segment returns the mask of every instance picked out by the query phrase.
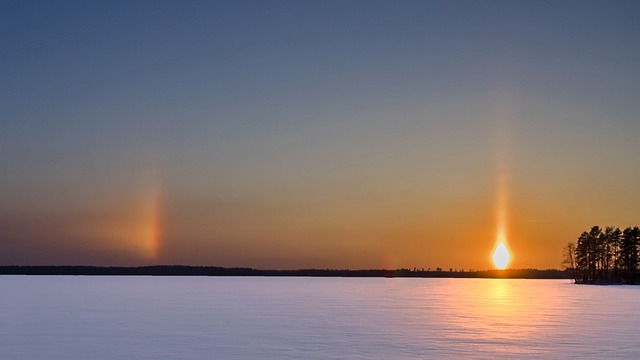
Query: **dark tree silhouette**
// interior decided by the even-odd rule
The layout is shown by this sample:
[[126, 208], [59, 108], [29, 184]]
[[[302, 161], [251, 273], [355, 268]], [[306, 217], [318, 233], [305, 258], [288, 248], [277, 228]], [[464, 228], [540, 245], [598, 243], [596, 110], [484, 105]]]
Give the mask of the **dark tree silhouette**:
[[576, 247], [573, 242], [568, 242], [563, 251], [563, 259], [562, 264], [565, 268], [570, 270], [575, 281], [578, 281], [578, 277], [576, 271], [575, 257]]
[[578, 282], [590, 283], [595, 281], [591, 269], [594, 257], [594, 247], [595, 245], [590, 235], [590, 233], [585, 231], [580, 236], [577, 243], [575, 256], [577, 271], [580, 281]]
[[[575, 280], [579, 283], [621, 283], [634, 284], [638, 282], [638, 274], [640, 238], [640, 227], [629, 227], [622, 231], [618, 228], [607, 227], [603, 230], [598, 226], [594, 226], [587, 232], [583, 232], [578, 238], [577, 243], [573, 251], [573, 259], [575, 263]], [[565, 265], [568, 269], [570, 264], [566, 260], [572, 258], [565, 253], [573, 247], [571, 242], [564, 250]]]
[[638, 253], [638, 246], [640, 242], [640, 230], [637, 226], [632, 228], [630, 227], [626, 228], [622, 233], [622, 237], [620, 253], [622, 267], [624, 275], [628, 283], [635, 284], [637, 281]]
[[590, 251], [591, 253], [589, 259], [590, 260], [589, 267], [590, 276], [593, 281], [600, 282], [600, 274], [598, 270], [601, 259], [603, 256], [602, 250], [603, 248], [601, 241], [601, 233], [602, 231], [599, 226], [593, 226], [589, 232], [589, 243], [591, 244]]

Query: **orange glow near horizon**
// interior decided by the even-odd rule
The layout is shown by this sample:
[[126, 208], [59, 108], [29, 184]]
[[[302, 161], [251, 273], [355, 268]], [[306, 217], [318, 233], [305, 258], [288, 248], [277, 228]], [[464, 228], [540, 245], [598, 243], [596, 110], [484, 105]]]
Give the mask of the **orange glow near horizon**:
[[147, 185], [147, 189], [141, 189], [130, 196], [130, 200], [116, 205], [120, 210], [118, 214], [103, 223], [91, 236], [101, 236], [110, 243], [109, 247], [114, 250], [123, 251], [137, 255], [140, 259], [153, 260], [157, 258], [161, 244], [163, 229], [163, 198], [160, 186], [152, 183]]
[[64, 233], [66, 237], [95, 242], [102, 252], [111, 253], [125, 253], [136, 256], [141, 259], [152, 260], [157, 258], [161, 246], [163, 229], [163, 213], [164, 203], [161, 188], [154, 184], [150, 184], [146, 189], [142, 189], [123, 195], [114, 196], [113, 202], [102, 211], [87, 211], [75, 219], [72, 227]]
[[162, 229], [162, 216], [163, 204], [161, 191], [159, 185], [152, 185], [147, 194], [142, 202], [141, 211], [142, 221], [140, 222], [137, 236], [131, 240], [139, 250], [143, 256], [149, 259], [153, 259], [157, 257], [161, 245]]

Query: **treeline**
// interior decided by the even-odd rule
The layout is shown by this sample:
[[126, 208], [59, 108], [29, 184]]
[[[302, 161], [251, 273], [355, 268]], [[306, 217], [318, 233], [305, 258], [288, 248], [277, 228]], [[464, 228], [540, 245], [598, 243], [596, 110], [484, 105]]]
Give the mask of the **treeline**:
[[206, 266], [159, 265], [161, 266], [126, 267], [72, 266], [0, 266], [0, 275], [73, 275], [96, 276], [263, 276], [316, 277], [381, 277], [446, 278], [519, 278], [542, 279], [571, 279], [571, 273], [567, 270], [547, 269], [549, 270], [526, 269], [491, 270], [473, 271], [444, 271], [439, 268], [435, 270], [403, 269], [390, 270], [380, 269], [361, 270], [339, 269], [311, 269], [289, 270], [263, 270], [248, 268], [230, 268]]
[[640, 280], [638, 274], [640, 238], [640, 227], [628, 227], [623, 230], [612, 227], [602, 229], [598, 226], [593, 226], [589, 231], [585, 231], [579, 237], [575, 246], [571, 242], [566, 249], [570, 266], [574, 271], [574, 276], [577, 283], [598, 284], [638, 284]]

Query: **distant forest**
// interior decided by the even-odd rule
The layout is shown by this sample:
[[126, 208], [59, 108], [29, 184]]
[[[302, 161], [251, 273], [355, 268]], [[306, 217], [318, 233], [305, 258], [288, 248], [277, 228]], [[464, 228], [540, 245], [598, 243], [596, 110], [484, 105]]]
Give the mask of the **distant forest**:
[[404, 269], [388, 270], [382, 269], [360, 270], [338, 269], [311, 269], [289, 270], [263, 270], [247, 268], [229, 268], [209, 266], [195, 266], [165, 265], [163, 266], [120, 267], [72, 266], [0, 266], [0, 275], [73, 275], [96, 276], [263, 276], [296, 277], [347, 277], [428, 278], [517, 278], [540, 279], [570, 279], [572, 273], [568, 270], [546, 269], [548, 270], [526, 269], [491, 270], [471, 271], [459, 271], [451, 269], [447, 271], [439, 268], [435, 270], [413, 269]]
[[576, 243], [571, 242], [564, 248], [564, 263], [572, 272], [576, 283], [593, 284], [638, 284], [640, 280], [638, 274], [640, 238], [640, 227], [628, 227], [623, 230], [612, 227], [602, 229], [598, 226], [593, 226], [590, 230], [582, 233]]

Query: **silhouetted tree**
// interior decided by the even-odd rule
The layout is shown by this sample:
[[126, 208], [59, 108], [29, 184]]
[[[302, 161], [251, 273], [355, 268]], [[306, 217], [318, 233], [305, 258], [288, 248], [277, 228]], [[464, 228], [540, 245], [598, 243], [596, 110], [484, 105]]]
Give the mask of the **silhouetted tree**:
[[591, 244], [590, 248], [589, 261], [590, 261], [589, 266], [590, 276], [593, 282], [598, 281], [600, 277], [599, 268], [602, 256], [602, 250], [601, 235], [602, 231], [599, 226], [593, 226], [589, 232], [589, 243]]
[[587, 283], [591, 281], [590, 275], [589, 268], [590, 261], [589, 256], [591, 252], [590, 248], [591, 246], [589, 237], [589, 233], [585, 231], [579, 237], [577, 241], [577, 246], [575, 252], [575, 256], [577, 272], [579, 276], [580, 281]]
[[608, 227], [604, 230], [607, 238], [609, 253], [609, 265], [614, 269], [610, 275], [610, 282], [616, 283], [619, 282], [618, 266], [619, 262], [618, 260], [621, 237], [622, 233], [619, 228]]
[[638, 246], [640, 243], [640, 228], [636, 227], [628, 227], [623, 231], [620, 249], [620, 257], [624, 276], [627, 282], [631, 284], [635, 284], [637, 280], [638, 254]]
[[[638, 267], [640, 258], [638, 252], [640, 245], [640, 227], [629, 227], [622, 231], [618, 228], [608, 226], [603, 230], [598, 226], [593, 226], [589, 232], [583, 232], [579, 237], [573, 252], [575, 264], [575, 276], [577, 282], [586, 283], [617, 283], [621, 282], [635, 284], [638, 280]], [[564, 247], [565, 261], [571, 261], [566, 253], [569, 247]]]
[[614, 227], [606, 227], [604, 231], [601, 232], [598, 238], [598, 243], [599, 255], [600, 265], [599, 263], [600, 271], [599, 276], [601, 281], [606, 282], [611, 282], [609, 271], [613, 256], [613, 239], [612, 235], [614, 232]]
[[578, 277], [576, 272], [574, 256], [576, 251], [576, 245], [572, 242], [568, 242], [563, 251], [563, 259], [562, 264], [566, 269], [570, 269], [575, 282], [578, 282]]

